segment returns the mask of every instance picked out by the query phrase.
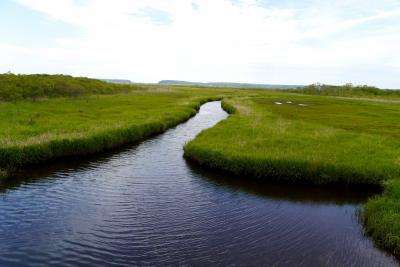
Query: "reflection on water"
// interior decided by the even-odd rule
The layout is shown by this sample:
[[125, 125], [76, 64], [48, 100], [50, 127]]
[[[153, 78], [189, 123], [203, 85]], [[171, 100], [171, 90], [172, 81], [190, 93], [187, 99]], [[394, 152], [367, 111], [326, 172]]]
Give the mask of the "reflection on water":
[[0, 266], [46, 265], [81, 266], [113, 265], [117, 266], [196, 265], [301, 266], [397, 266], [397, 261], [375, 248], [370, 240], [364, 237], [357, 216], [358, 207], [371, 195], [360, 191], [336, 190], [263, 184], [245, 178], [239, 179], [202, 169], [185, 161], [182, 156], [182, 145], [192, 139], [202, 130], [210, 127], [227, 116], [217, 101], [204, 105], [198, 115], [189, 121], [156, 137], [130, 148], [99, 157], [59, 164], [13, 180], [3, 182], [0, 191]]
[[329, 187], [295, 184], [285, 184], [269, 183], [268, 181], [245, 177], [228, 175], [227, 173], [206, 168], [188, 160], [187, 163], [192, 170], [194, 172], [204, 180], [217, 186], [224, 186], [229, 188], [234, 191], [244, 191], [250, 194], [267, 197], [271, 199], [294, 202], [322, 204], [335, 204], [339, 205], [350, 204], [361, 204], [365, 202], [371, 197], [382, 191], [379, 188], [373, 187], [349, 188], [347, 189], [342, 186], [334, 187]]

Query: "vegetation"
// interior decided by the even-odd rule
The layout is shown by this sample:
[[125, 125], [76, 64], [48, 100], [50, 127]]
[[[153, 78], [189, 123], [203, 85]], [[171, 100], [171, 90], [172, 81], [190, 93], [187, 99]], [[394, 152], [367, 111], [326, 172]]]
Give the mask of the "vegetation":
[[38, 98], [49, 97], [80, 97], [95, 94], [109, 94], [129, 92], [140, 87], [131, 85], [117, 85], [98, 80], [81, 77], [77, 78], [63, 75], [44, 75], [46, 74], [29, 75], [0, 74], [0, 101], [38, 100]]
[[[60, 76], [24, 76], [2, 75], [3, 83], [5, 76], [15, 78], [14, 82], [6, 81], [16, 88], [21, 88], [23, 98], [17, 103], [13, 101], [0, 101], [0, 176], [5, 176], [21, 168], [61, 157], [83, 155], [102, 151], [142, 139], [147, 136], [161, 132], [187, 119], [195, 114], [201, 103], [210, 99], [218, 98], [214, 91], [210, 92], [206, 90], [200, 92], [187, 89], [175, 90], [160, 88], [146, 88], [142, 89], [124, 85], [110, 85], [99, 81], [83, 78], [76, 78]], [[49, 90], [40, 87], [44, 84], [57, 84]], [[28, 89], [23, 86], [24, 82], [28, 83], [31, 79], [35, 80]], [[30, 93], [40, 91], [36, 95], [44, 97], [32, 99]], [[71, 92], [78, 92], [85, 97], [78, 97]], [[129, 94], [119, 94], [130, 89]], [[66, 88], [58, 84], [69, 84]], [[59, 97], [67, 95], [75, 97]], [[2, 87], [1, 92], [6, 92]], [[97, 84], [101, 87], [93, 87]]]
[[365, 85], [361, 86], [355, 86], [351, 84], [347, 84], [342, 86], [338, 86], [321, 84], [314, 84], [304, 87], [300, 87], [296, 89], [291, 89], [287, 90], [288, 92], [315, 95], [336, 96], [357, 97], [364, 96], [369, 97], [367, 96], [380, 97], [400, 97], [400, 90], [378, 89], [380, 88]]
[[369, 101], [336, 99], [317, 96], [304, 96], [267, 92], [253, 97], [229, 99], [223, 106], [231, 112], [235, 112], [234, 106], [238, 111], [227, 120], [202, 133], [185, 147], [185, 155], [202, 164], [230, 171], [239, 175], [247, 175], [270, 180], [301, 183], [322, 184], [337, 183], [347, 185], [359, 184], [380, 185], [382, 181], [400, 176], [400, 106], [392, 103], [381, 103]]
[[363, 216], [366, 232], [371, 235], [379, 246], [388, 250], [398, 257], [400, 256], [400, 180], [392, 180], [385, 183], [385, 190], [383, 195], [372, 199], [368, 201], [363, 210]]

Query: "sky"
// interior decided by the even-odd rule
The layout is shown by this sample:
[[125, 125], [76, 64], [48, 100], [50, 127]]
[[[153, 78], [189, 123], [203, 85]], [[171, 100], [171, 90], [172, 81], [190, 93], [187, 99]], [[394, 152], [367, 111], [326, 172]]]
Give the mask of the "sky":
[[358, 85], [366, 84], [386, 88], [400, 89], [400, 0], [394, 0], [177, 0], [0, 0], [0, 72], [65, 74], [98, 78], [129, 79], [135, 82], [155, 82], [165, 79], [171, 79], [204, 82], [236, 82], [282, 84], [309, 84], [317, 82], [332, 84], [352, 83]]

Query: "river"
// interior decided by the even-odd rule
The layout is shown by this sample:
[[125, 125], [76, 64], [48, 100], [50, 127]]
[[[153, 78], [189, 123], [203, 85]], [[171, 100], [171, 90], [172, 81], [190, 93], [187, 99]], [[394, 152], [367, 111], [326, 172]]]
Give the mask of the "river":
[[204, 129], [211, 127], [228, 116], [217, 102], [210, 102], [202, 106], [199, 113], [192, 119], [159, 135], [133, 146], [99, 156], [56, 164], [26, 174], [21, 178], [2, 182], [0, 186], [0, 266], [197, 266], [390, 266], [399, 266], [394, 258], [375, 248], [370, 238], [365, 237], [357, 215], [360, 206], [372, 194], [355, 191], [265, 184], [243, 177], [236, 178], [204, 169], [183, 159], [183, 145]]

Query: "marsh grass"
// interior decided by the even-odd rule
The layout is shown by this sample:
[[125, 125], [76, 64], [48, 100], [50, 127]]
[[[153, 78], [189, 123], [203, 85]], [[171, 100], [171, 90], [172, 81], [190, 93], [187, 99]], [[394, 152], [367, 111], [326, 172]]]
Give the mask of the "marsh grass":
[[389, 250], [400, 259], [400, 180], [391, 180], [385, 183], [385, 190], [382, 196], [378, 196], [368, 201], [362, 212], [362, 216], [365, 227], [366, 233], [372, 236], [376, 244], [380, 247]]
[[289, 89], [286, 91], [304, 94], [315, 95], [335, 96], [356, 97], [361, 97], [384, 98], [395, 98], [399, 99], [400, 95], [400, 90], [380, 89], [374, 86], [360, 85], [356, 86], [352, 84], [348, 84], [340, 86], [321, 84], [314, 84], [300, 88], [293, 89]]
[[228, 94], [242, 94], [237, 91], [226, 89], [217, 90], [209, 88], [175, 87], [152, 85], [130, 85], [112, 84], [93, 79], [60, 75], [24, 75], [0, 74], [0, 177], [10, 176], [16, 170], [59, 158], [85, 155], [99, 152], [137, 141], [154, 134], [160, 133], [194, 115], [202, 103], [209, 100], [217, 100]]
[[[400, 107], [394, 104], [375, 103], [356, 100], [341, 100], [328, 97], [279, 95], [269, 94], [250, 98], [233, 98], [223, 103], [224, 108], [233, 115], [213, 128], [202, 133], [194, 140], [185, 146], [185, 155], [202, 164], [232, 172], [241, 175], [246, 175], [269, 180], [314, 184], [328, 184], [333, 183], [347, 185], [357, 184], [380, 185], [384, 180], [399, 177], [400, 171], [399, 159], [400, 143], [399, 139], [400, 127], [399, 121]], [[292, 102], [291, 104], [275, 105], [278, 100], [283, 103]]]
[[158, 134], [175, 125], [188, 119], [196, 113], [201, 104], [209, 100], [219, 99], [218, 96], [205, 93], [197, 94], [187, 91], [173, 92], [151, 91], [138, 94], [91, 95], [86, 99], [57, 98], [34, 101], [23, 101], [16, 107], [13, 103], [0, 101], [0, 176], [8, 176], [16, 170], [48, 161], [56, 158], [87, 155], [111, 149], [122, 145], [140, 140], [151, 135]]
[[84, 97], [95, 94], [113, 94], [125, 92], [125, 94], [145, 87], [138, 85], [131, 85], [113, 84], [98, 80], [82, 77], [75, 77], [64, 75], [52, 75], [40, 74], [26, 75], [0, 74], [0, 101], [11, 101], [16, 102], [26, 100], [36, 101], [42, 98], [65, 97], [71, 97], [73, 98]]

